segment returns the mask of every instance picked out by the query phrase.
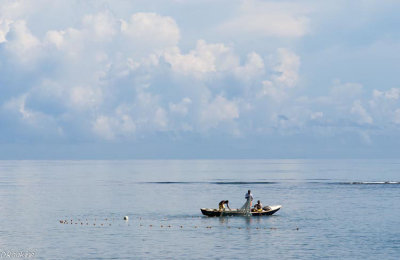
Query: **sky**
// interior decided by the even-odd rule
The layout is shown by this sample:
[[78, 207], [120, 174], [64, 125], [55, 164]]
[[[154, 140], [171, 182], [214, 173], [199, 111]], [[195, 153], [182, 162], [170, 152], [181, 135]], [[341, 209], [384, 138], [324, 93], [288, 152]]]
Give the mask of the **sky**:
[[293, 1], [233, 0], [86, 0], [0, 0], [0, 159], [248, 159], [291, 158], [398, 158], [400, 141], [400, 2], [393, 0], [328, 0], [322, 1], [300, 0]]

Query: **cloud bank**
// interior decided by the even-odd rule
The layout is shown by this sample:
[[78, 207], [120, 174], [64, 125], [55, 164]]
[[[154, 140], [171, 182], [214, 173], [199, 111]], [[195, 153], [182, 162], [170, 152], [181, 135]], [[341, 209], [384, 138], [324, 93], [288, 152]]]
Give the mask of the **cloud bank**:
[[[171, 15], [148, 11], [136, 11], [120, 15], [111, 8], [90, 7], [81, 11], [70, 24], [63, 20], [53, 27], [48, 24], [35, 22], [47, 4], [56, 11], [66, 6], [62, 0], [59, 5], [42, 0], [34, 8], [29, 1], [6, 1], [0, 10], [0, 119], [1, 142], [9, 144], [17, 142], [60, 143], [121, 143], [131, 144], [156, 137], [182, 141], [189, 136], [203, 138], [223, 135], [232, 143], [256, 137], [283, 139], [298, 136], [311, 136], [321, 140], [349, 134], [359, 136], [360, 144], [373, 145], [375, 135], [390, 136], [400, 127], [400, 90], [399, 86], [367, 88], [357, 81], [340, 81], [340, 74], [329, 79], [315, 92], [302, 74], [302, 67], [308, 56], [297, 49], [295, 43], [316, 32], [313, 23], [315, 8], [291, 2], [244, 1], [231, 10], [233, 15], [215, 23], [215, 30], [227, 41], [216, 41], [211, 38], [198, 38], [190, 45], [180, 46], [187, 34], [181, 27], [181, 22]], [[233, 36], [252, 38], [274, 43], [268, 50], [256, 47], [243, 49], [228, 39]], [[184, 2], [176, 2], [175, 5], [189, 5]], [[212, 3], [199, 1], [199, 5]]]

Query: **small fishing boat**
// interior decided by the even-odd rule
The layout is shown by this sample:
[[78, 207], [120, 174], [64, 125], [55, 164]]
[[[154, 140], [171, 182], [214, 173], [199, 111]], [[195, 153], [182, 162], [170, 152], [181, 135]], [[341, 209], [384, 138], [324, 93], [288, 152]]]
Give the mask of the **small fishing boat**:
[[[243, 216], [247, 214], [242, 210], [238, 209], [234, 209], [228, 210], [225, 209], [221, 211], [217, 209], [203, 208], [201, 208], [201, 210], [202, 214], [211, 217], [233, 216]], [[282, 206], [280, 205], [276, 205], [272, 206], [267, 206], [260, 210], [255, 211], [253, 210], [248, 213], [252, 216], [262, 216], [271, 215], [277, 212]]]

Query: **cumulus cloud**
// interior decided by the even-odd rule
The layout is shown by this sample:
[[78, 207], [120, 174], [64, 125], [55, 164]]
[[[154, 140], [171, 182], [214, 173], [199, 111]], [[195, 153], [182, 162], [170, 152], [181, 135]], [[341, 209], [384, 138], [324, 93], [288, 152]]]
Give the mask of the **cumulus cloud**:
[[106, 140], [114, 140], [119, 137], [120, 138], [124, 138], [133, 136], [135, 132], [136, 128], [136, 124], [129, 115], [122, 113], [117, 112], [115, 116], [111, 117], [103, 115], [98, 116], [93, 123], [93, 130], [95, 134], [102, 138]]
[[373, 97], [376, 99], [381, 99], [392, 100], [394, 101], [399, 99], [400, 95], [400, 89], [398, 88], [391, 88], [390, 90], [384, 91], [380, 91], [375, 89], [373, 92]]
[[252, 52], [247, 55], [247, 56], [245, 64], [243, 66], [239, 66], [235, 69], [235, 73], [238, 79], [241, 80], [251, 81], [258, 77], [263, 76], [265, 73], [265, 66], [264, 61], [261, 56], [257, 53], [256, 52]]
[[308, 15], [311, 10], [304, 5], [291, 2], [268, 2], [257, 0], [251, 0], [249, 1], [243, 1], [242, 4], [235, 14], [233, 18], [223, 23], [219, 28], [219, 32], [232, 34], [239, 32], [255, 36], [282, 37], [300, 37], [308, 33], [310, 29]]
[[181, 102], [175, 104], [173, 103], [169, 103], [169, 110], [173, 113], [174, 113], [178, 114], [182, 116], [186, 116], [188, 113], [189, 107], [192, 103], [192, 101], [190, 98], [186, 97], [182, 99]]
[[286, 91], [278, 86], [276, 86], [273, 82], [269, 80], [266, 80], [262, 82], [262, 88], [259, 94], [260, 97], [264, 97], [265, 96], [271, 98], [273, 102], [274, 101], [279, 102], [283, 100], [287, 97], [287, 95]]
[[[138, 13], [133, 15], [129, 21], [118, 19], [109, 12], [103, 12], [96, 14], [83, 16], [80, 28], [67, 28], [63, 30], [48, 30], [42, 40], [31, 33], [26, 22], [21, 20], [2, 23], [2, 55], [9, 58], [3, 61], [3, 66], [7, 66], [6, 62], [10, 63], [21, 62], [16, 69], [23, 70], [28, 62], [38, 58], [37, 67], [44, 69], [52, 63], [53, 68], [43, 73], [38, 73], [32, 83], [21, 89], [12, 100], [23, 100], [22, 105], [6, 106], [7, 109], [17, 111], [22, 115], [22, 120], [31, 120], [38, 115], [45, 115], [55, 121], [71, 124], [70, 118], [82, 118], [77, 123], [82, 120], [92, 121], [92, 130], [100, 137], [111, 140], [135, 132], [136, 124], [145, 129], [147, 124], [155, 129], [163, 129], [167, 127], [168, 121], [165, 109], [158, 105], [157, 96], [143, 90], [148, 85], [149, 71], [135, 72], [141, 67], [147, 68], [156, 65], [161, 51], [175, 45], [179, 38], [179, 30], [172, 18], [160, 16], [153, 13]], [[12, 78], [3, 72], [2, 77], [5, 83], [12, 84]], [[58, 113], [54, 113], [54, 106], [44, 105], [54, 101], [62, 105], [57, 107]], [[130, 98], [125, 102], [121, 102], [121, 97], [130, 91]], [[128, 108], [125, 114], [121, 112], [121, 103]], [[2, 85], [5, 91], [19, 86], [8, 86]]]
[[206, 73], [211, 72], [226, 71], [238, 66], [238, 58], [233, 53], [232, 49], [222, 44], [208, 44], [203, 40], [199, 40], [197, 43], [196, 48], [187, 54], [181, 54], [179, 49], [177, 47], [169, 51], [164, 54], [165, 59], [171, 66], [173, 70], [179, 73], [196, 75], [200, 76]]
[[373, 120], [366, 110], [362, 105], [360, 100], [355, 100], [351, 109], [351, 113], [357, 116], [357, 121], [362, 124], [366, 123], [367, 124], [372, 124], [373, 122]]
[[392, 88], [390, 89], [381, 91], [381, 90], [374, 89], [372, 92], [372, 97], [369, 99], [368, 104], [370, 108], [371, 113], [374, 119], [377, 124], [386, 126], [390, 123], [398, 124], [398, 112], [400, 105], [398, 102], [400, 95], [400, 88]]
[[[308, 61], [288, 44], [274, 46], [272, 51], [261, 51], [229, 41], [216, 40], [200, 37], [182, 44], [182, 40], [188, 32], [173, 17], [152, 12], [133, 12], [125, 16], [107, 9], [94, 12], [79, 12], [77, 21], [56, 26], [37, 28], [28, 15], [36, 9], [29, 9], [26, 1], [9, 1], [0, 9], [0, 119], [7, 122], [9, 128], [27, 130], [14, 134], [28, 139], [32, 136], [44, 138], [48, 136], [60, 140], [131, 141], [141, 137], [166, 133], [177, 135], [188, 132], [201, 135], [220, 133], [232, 136], [277, 135], [308, 133], [317, 128], [333, 129], [337, 132], [351, 130], [369, 138], [368, 131], [362, 128], [400, 125], [399, 88], [367, 90], [361, 83], [336, 81], [331, 84], [318, 86], [320, 95], [310, 95], [300, 73], [301, 66]], [[302, 37], [310, 31], [308, 14], [310, 10], [292, 2], [243, 1], [235, 16], [219, 27], [221, 34], [237, 32], [236, 36], [257, 35], [287, 39]]]
[[167, 47], [172, 47], [176, 46], [179, 40], [180, 36], [180, 32], [175, 20], [170, 17], [162, 16], [155, 13], [136, 13], [131, 16], [130, 20], [126, 22], [121, 19], [121, 30], [123, 34], [129, 37], [132, 41], [136, 43], [138, 42], [151, 48], [152, 51], [166, 48]]
[[272, 67], [273, 75], [270, 80], [264, 80], [262, 83], [262, 88], [260, 92], [259, 91], [259, 96], [267, 96], [271, 98], [275, 101], [279, 102], [286, 98], [289, 94], [290, 90], [288, 89], [295, 87], [297, 84], [299, 76], [298, 77], [298, 72], [300, 65], [300, 59], [298, 55], [287, 49], [279, 48], [274, 56], [272, 63]]
[[24, 63], [29, 61], [37, 55], [37, 49], [40, 43], [38, 39], [31, 33], [26, 24], [25, 20], [16, 20], [18, 21], [8, 22], [7, 24], [8, 30], [3, 30], [3, 38], [6, 38], [3, 41], [4, 48], [6, 49], [6, 52], [15, 57]]
[[14, 0], [4, 0], [0, 6], [0, 16], [6, 19], [14, 20], [16, 17], [20, 17], [27, 13], [29, 10], [33, 10], [35, 6], [35, 5], [32, 1]]
[[102, 12], [94, 15], [87, 15], [83, 17], [83, 28], [85, 28], [87, 32], [92, 34], [91, 36], [99, 40], [105, 41], [112, 40], [112, 37], [115, 36], [122, 26], [120, 23], [123, 23], [123, 21], [117, 21], [110, 13], [106, 12]]
[[227, 122], [231, 121], [239, 117], [239, 110], [236, 102], [228, 100], [222, 96], [217, 96], [217, 97], [204, 105], [204, 109], [201, 112], [200, 119], [203, 127], [208, 128], [217, 127], [219, 123]]
[[298, 56], [294, 53], [288, 50], [283, 48], [278, 48], [278, 63], [273, 70], [279, 74], [274, 78], [276, 83], [281, 84], [288, 87], [293, 87], [297, 84], [298, 78], [298, 72], [300, 65], [300, 60]]
[[6, 36], [10, 29], [9, 27], [12, 22], [11, 20], [5, 19], [1, 19], [0, 22], [0, 43], [5, 42], [6, 40]]

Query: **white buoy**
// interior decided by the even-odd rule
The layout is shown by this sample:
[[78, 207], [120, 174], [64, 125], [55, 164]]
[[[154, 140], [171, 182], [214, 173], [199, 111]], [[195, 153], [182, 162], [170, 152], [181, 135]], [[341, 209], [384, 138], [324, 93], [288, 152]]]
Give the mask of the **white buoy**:
[[127, 217], [126, 215], [124, 218], [125, 221], [128, 221], [129, 219], [128, 215]]

